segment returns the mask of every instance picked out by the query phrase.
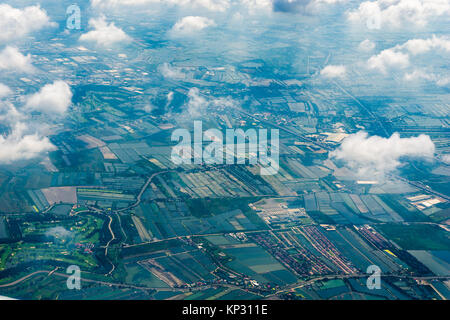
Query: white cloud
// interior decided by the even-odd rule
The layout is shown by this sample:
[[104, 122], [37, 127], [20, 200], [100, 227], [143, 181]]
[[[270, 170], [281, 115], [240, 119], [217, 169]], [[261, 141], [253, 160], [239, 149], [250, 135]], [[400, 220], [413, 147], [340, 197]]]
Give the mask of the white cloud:
[[412, 54], [414, 55], [426, 53], [432, 50], [438, 50], [445, 51], [450, 53], [450, 39], [443, 37], [437, 37], [433, 34], [432, 38], [426, 39], [411, 39], [399, 47], [404, 48], [408, 50]]
[[103, 15], [96, 19], [94, 18], [89, 20], [89, 26], [94, 29], [80, 36], [79, 40], [82, 41], [94, 42], [98, 45], [106, 47], [110, 46], [116, 43], [126, 43], [131, 41], [131, 38], [121, 29], [115, 26], [114, 22], [108, 23]]
[[23, 114], [19, 112], [15, 106], [12, 103], [4, 101], [0, 101], [0, 122], [4, 122], [8, 125], [14, 124], [25, 119], [26, 118]]
[[387, 174], [395, 170], [401, 165], [402, 157], [417, 157], [429, 159], [434, 156], [435, 147], [429, 136], [423, 134], [416, 137], [405, 138], [401, 138], [398, 133], [394, 133], [390, 138], [385, 138], [377, 136], [368, 137], [366, 132], [360, 131], [345, 138], [339, 148], [329, 154], [331, 158], [344, 161], [347, 167], [361, 177], [382, 179]]
[[163, 63], [158, 69], [161, 74], [166, 78], [179, 79], [181, 79], [185, 77], [185, 74], [181, 71], [177, 69], [172, 67], [167, 63]]
[[366, 52], [372, 51], [375, 47], [376, 46], [374, 42], [368, 39], [367, 39], [363, 41], [358, 45], [358, 50]]
[[193, 117], [199, 117], [203, 115], [208, 105], [208, 102], [204, 97], [200, 96], [198, 88], [191, 88], [188, 93], [188, 97], [189, 99], [187, 106], [187, 110], [190, 116]]
[[[435, 55], [440, 53], [446, 56], [450, 51], [450, 39], [446, 37], [438, 37], [433, 35], [430, 39], [413, 39], [409, 40], [404, 43], [382, 51], [380, 53], [369, 58], [367, 65], [368, 69], [376, 70], [386, 74], [392, 69], [405, 69], [411, 66], [416, 66], [416, 62], [420, 64], [428, 63], [429, 69], [432, 69], [433, 65], [439, 64], [443, 59], [430, 56], [425, 59], [422, 55], [419, 60], [414, 60], [418, 55], [433, 54]], [[450, 79], [448, 76], [439, 76], [429, 71], [414, 69], [404, 74], [404, 79], [408, 81], [423, 80], [433, 81], [440, 86], [447, 86]]]
[[25, 107], [28, 109], [40, 111], [51, 115], [54, 114], [62, 114], [66, 112], [71, 103], [72, 93], [69, 86], [66, 82], [58, 80], [52, 83], [53, 84], [48, 84], [41, 88], [40, 91], [34, 94], [30, 95], [27, 99]]
[[450, 154], [443, 154], [441, 158], [444, 163], [448, 165], [450, 165]]
[[435, 80], [436, 84], [439, 86], [446, 87], [450, 85], [450, 77], [446, 76], [448, 77], [442, 77]]
[[143, 109], [146, 113], [150, 113], [154, 111], [152, 110], [155, 110], [156, 107], [153, 104], [149, 103], [150, 104], [146, 104], [143, 108]]
[[17, 122], [9, 135], [5, 136], [0, 135], [0, 163], [10, 163], [14, 161], [31, 159], [39, 155], [40, 153], [49, 151], [55, 149], [47, 137], [43, 137], [36, 133], [31, 134], [25, 133], [28, 129], [25, 123]]
[[437, 85], [443, 87], [448, 86], [450, 83], [450, 78], [449, 76], [445, 76], [437, 75], [433, 73], [427, 72], [423, 70], [416, 69], [411, 72], [404, 75], [404, 79], [407, 81], [416, 81], [425, 80], [430, 82], [434, 82]]
[[426, 71], [418, 70], [414, 70], [413, 72], [405, 74], [404, 79], [408, 81], [413, 81], [423, 79], [428, 80], [432, 80], [434, 79], [434, 75], [424, 72]]
[[230, 5], [230, 1], [228, 0], [177, 0], [172, 1], [180, 4], [185, 6], [189, 6], [200, 7], [205, 8], [211, 11], [222, 12], [226, 11], [229, 7]]
[[369, 21], [376, 21], [380, 28], [388, 28], [409, 27], [413, 26], [420, 27], [427, 25], [429, 21], [441, 16], [444, 17], [450, 15], [450, 1], [446, 0], [377, 0], [373, 1], [365, 1], [360, 4], [358, 9], [348, 12], [348, 19], [353, 22], [366, 23]]
[[325, 77], [328, 78], [341, 78], [345, 76], [346, 72], [346, 67], [342, 65], [329, 65], [320, 71], [320, 75]]
[[[182, 116], [187, 114], [190, 118], [197, 118], [201, 117], [205, 115], [208, 108], [229, 108], [236, 107], [237, 102], [230, 97], [225, 98], [223, 97], [218, 98], [212, 97], [206, 97], [200, 94], [199, 88], [191, 88], [188, 93], [188, 101], [183, 112]], [[168, 96], [168, 100], [171, 100], [172, 98]]]
[[9, 70], [25, 72], [29, 73], [35, 70], [31, 63], [31, 57], [29, 54], [25, 56], [19, 52], [19, 51], [16, 47], [8, 46], [0, 52], [0, 70]]
[[[9, 164], [15, 161], [32, 159], [36, 157], [40, 154], [55, 149], [51, 142], [43, 133], [46, 129], [45, 123], [32, 121], [31, 115], [20, 112], [10, 101], [0, 101], [0, 123], [10, 129], [9, 133], [0, 136], [0, 163]], [[36, 94], [29, 96], [25, 106], [22, 110], [37, 110], [55, 113], [61, 113], [65, 108], [68, 98], [69, 104], [72, 94], [66, 83], [62, 81], [58, 81], [50, 85], [45, 86]], [[12, 91], [7, 87], [0, 83], [0, 91], [9, 93]]]
[[174, 93], [175, 92], [171, 91], [167, 94], [167, 101], [166, 106], [169, 106], [172, 102], [174, 97]]
[[403, 69], [409, 66], [409, 58], [408, 54], [395, 50], [395, 48], [390, 48], [392, 49], [387, 49], [382, 51], [377, 55], [371, 56], [367, 62], [367, 68], [377, 70], [383, 73], [387, 73], [391, 68]]
[[240, 0], [240, 1], [245, 8], [250, 12], [248, 13], [265, 12], [271, 12], [273, 7], [273, 5], [272, 0]]
[[12, 93], [11, 89], [7, 86], [1, 83], [0, 84], [0, 99], [5, 97], [11, 94]]
[[195, 16], [186, 16], [178, 21], [171, 29], [171, 35], [189, 35], [202, 30], [208, 27], [215, 25], [214, 21], [210, 19], [205, 17]]
[[37, 31], [48, 26], [55, 26], [56, 24], [50, 21], [45, 10], [41, 9], [38, 5], [26, 7], [23, 9], [18, 9], [6, 4], [0, 4], [0, 42], [13, 40], [26, 35], [34, 31]]

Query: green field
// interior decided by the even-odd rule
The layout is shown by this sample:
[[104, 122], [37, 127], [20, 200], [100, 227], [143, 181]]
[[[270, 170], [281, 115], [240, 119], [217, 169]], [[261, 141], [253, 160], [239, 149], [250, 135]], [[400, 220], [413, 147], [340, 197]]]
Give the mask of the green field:
[[406, 250], [450, 250], [450, 233], [438, 226], [429, 224], [412, 224], [408, 225], [402, 224], [384, 224], [377, 226], [377, 229], [389, 239], [393, 241]]

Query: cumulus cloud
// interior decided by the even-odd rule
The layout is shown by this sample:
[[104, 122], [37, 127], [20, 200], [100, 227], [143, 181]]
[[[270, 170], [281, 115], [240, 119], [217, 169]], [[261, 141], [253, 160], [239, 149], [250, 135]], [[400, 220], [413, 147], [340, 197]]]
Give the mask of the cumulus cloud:
[[[427, 54], [432, 55], [440, 54], [444, 56], [450, 54], [450, 39], [446, 37], [438, 37], [433, 35], [430, 39], [411, 39], [406, 42], [384, 50], [368, 59], [367, 66], [369, 69], [376, 70], [386, 75], [390, 70], [395, 69], [399, 70], [407, 68], [411, 66], [415, 66], [414, 57]], [[426, 71], [418, 69], [411, 70], [411, 67], [404, 75], [404, 79], [408, 81], [424, 80], [434, 82], [439, 86], [447, 86], [450, 79], [448, 76], [437, 75], [431, 71]], [[431, 69], [436, 64], [440, 63], [443, 59], [430, 56], [426, 59], [422, 56], [420, 56], [420, 60], [415, 60], [420, 64], [427, 63]], [[410, 62], [412, 58], [413, 63]]]
[[249, 13], [253, 14], [259, 12], [265, 12], [272, 11], [273, 7], [273, 3], [272, 0], [240, 0], [240, 2], [243, 6], [243, 7], [247, 9]]
[[442, 161], [443, 162], [448, 165], [450, 165], [450, 154], [446, 154], [442, 155], [441, 159]]
[[382, 28], [386, 27], [390, 28], [407, 27], [413, 26], [422, 27], [428, 24], [428, 22], [440, 16], [445, 17], [450, 14], [450, 1], [446, 0], [377, 0], [373, 1], [365, 1], [361, 3], [357, 9], [348, 12], [348, 19], [353, 22], [366, 23], [372, 21], [377, 24], [376, 28]]
[[187, 104], [187, 110], [190, 116], [194, 118], [202, 115], [206, 109], [208, 105], [208, 103], [206, 99], [199, 94], [199, 89], [197, 88], [191, 88], [188, 93], [188, 96], [189, 100]]
[[341, 78], [345, 76], [346, 72], [346, 67], [342, 65], [328, 65], [320, 71], [320, 75], [327, 78]]
[[181, 79], [185, 77], [185, 74], [181, 71], [180, 70], [170, 66], [168, 63], [163, 63], [162, 65], [158, 67], [159, 72], [166, 78], [177, 79]]
[[1, 83], [0, 84], [0, 99], [5, 97], [12, 93], [11, 89], [7, 86]]
[[108, 47], [114, 44], [119, 43], [126, 43], [131, 41], [131, 39], [123, 30], [115, 26], [114, 22], [108, 23], [103, 15], [98, 18], [94, 18], [89, 20], [89, 25], [93, 30], [81, 35], [79, 39], [81, 41], [93, 42], [101, 46]]
[[11, 133], [6, 136], [0, 135], [0, 163], [10, 163], [14, 161], [31, 159], [44, 152], [45, 152], [55, 149], [47, 137], [43, 137], [36, 133], [27, 133], [28, 129], [27, 125], [21, 122], [17, 122], [14, 126]]
[[393, 68], [398, 69], [403, 69], [409, 66], [410, 63], [408, 54], [398, 51], [394, 49], [387, 49], [382, 51], [377, 55], [371, 56], [367, 62], [367, 65], [369, 69], [377, 70], [385, 74]]
[[211, 11], [222, 12], [226, 11], [230, 6], [231, 1], [227, 0], [183, 0], [179, 1], [175, 0], [175, 2], [183, 3], [183, 5], [206, 8], [207, 9]]
[[171, 30], [171, 34], [175, 36], [180, 35], [188, 35], [193, 34], [202, 30], [208, 27], [215, 25], [215, 22], [209, 18], [197, 16], [186, 16], [175, 23]]
[[403, 157], [411, 157], [424, 158], [428, 159], [434, 156], [435, 148], [434, 144], [429, 136], [422, 134], [416, 137], [405, 138], [401, 138], [398, 133], [394, 133], [391, 137], [387, 138], [376, 136], [369, 137], [366, 132], [360, 131], [345, 138], [339, 148], [330, 153], [330, 158], [343, 161], [347, 167], [361, 177], [383, 179], [389, 173], [401, 166]]
[[66, 112], [71, 103], [72, 93], [70, 88], [68, 84], [64, 81], [58, 80], [41, 88], [37, 93], [30, 95], [27, 99], [25, 107], [31, 110], [35, 110], [46, 113], [51, 115], [54, 114], [62, 114]]
[[444, 77], [438, 77], [435, 81], [438, 86], [447, 87], [450, 85], [450, 77], [448, 76]]
[[445, 52], [450, 53], [450, 39], [443, 37], [438, 37], [434, 35], [428, 39], [413, 39], [409, 40], [405, 43], [398, 47], [406, 49], [413, 55], [421, 54], [426, 53], [432, 50], [442, 51]]
[[19, 52], [19, 51], [16, 47], [8, 46], [0, 52], [0, 70], [10, 70], [23, 72], [30, 73], [35, 70], [31, 63], [31, 57], [29, 54], [25, 56]]
[[22, 113], [18, 111], [16, 107], [11, 103], [6, 101], [0, 101], [0, 122], [4, 122], [5, 123], [9, 126], [14, 124], [26, 118]]
[[376, 46], [374, 42], [368, 39], [367, 39], [363, 41], [358, 45], [358, 50], [366, 52], [372, 51], [375, 47]]
[[450, 77], [448, 76], [443, 76], [417, 69], [405, 74], [404, 79], [407, 81], [419, 81], [424, 80], [429, 82], [433, 82], [437, 85], [441, 87], [445, 87], [449, 85], [450, 83]]
[[414, 70], [414, 71], [410, 73], [406, 73], [404, 77], [406, 79], [404, 80], [410, 81], [419, 80], [421, 79], [432, 80], [434, 75], [427, 73], [421, 70]]
[[52, 26], [56, 26], [56, 24], [50, 21], [50, 19], [47, 15], [46, 11], [40, 8], [39, 5], [26, 7], [23, 9], [18, 9], [6, 4], [0, 4], [0, 42], [13, 40], [26, 35], [34, 31], [37, 31], [45, 27]]
[[[236, 101], [229, 97], [225, 98], [221, 97], [222, 98], [206, 97], [201, 94], [198, 88], [191, 88], [188, 93], [188, 101], [185, 106], [184, 115], [188, 114], [187, 115], [192, 118], [197, 118], [201, 117], [205, 115], [208, 108], [227, 108], [236, 107]], [[167, 99], [172, 99], [169, 95]]]
[[[48, 138], [43, 133], [46, 127], [44, 123], [33, 122], [30, 114], [20, 112], [30, 110], [37, 110], [51, 114], [60, 114], [66, 110], [72, 96], [70, 89], [66, 83], [62, 81], [57, 81], [52, 84], [46, 85], [37, 93], [29, 96], [23, 109], [19, 111], [10, 101], [0, 101], [0, 123], [9, 130], [4, 134], [0, 136], [0, 163], [5, 164], [9, 164], [21, 160], [28, 160], [36, 157], [43, 153], [56, 149]], [[0, 83], [0, 96], [2, 93], [9, 94], [12, 90]]]

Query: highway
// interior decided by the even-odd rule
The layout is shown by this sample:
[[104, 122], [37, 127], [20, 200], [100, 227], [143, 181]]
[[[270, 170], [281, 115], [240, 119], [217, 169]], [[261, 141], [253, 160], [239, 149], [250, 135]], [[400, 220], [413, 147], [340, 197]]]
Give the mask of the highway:
[[395, 177], [400, 180], [413, 186], [423, 191], [427, 192], [444, 199], [448, 201], [450, 201], [450, 196], [443, 194], [434, 190], [420, 182], [415, 181], [411, 181], [396, 175]]
[[[288, 286], [276, 292], [265, 297], [268, 298], [272, 297], [288, 292], [292, 290], [306, 286], [311, 285], [315, 282], [323, 280], [340, 279], [363, 278], [368, 278], [371, 274], [347, 274], [343, 275], [329, 275], [321, 276], [310, 279], [306, 281], [298, 282], [294, 284]], [[450, 276], [424, 276], [400, 275], [384, 274], [380, 274], [381, 280], [383, 277], [388, 278], [410, 279], [415, 280], [449, 280]]]
[[[295, 289], [310, 285], [317, 281], [335, 279], [366, 278], [370, 275], [368, 274], [348, 274], [344, 275], [341, 274], [337, 275], [328, 275], [316, 277], [308, 280], [295, 283], [273, 293], [265, 296], [251, 291], [253, 293], [261, 296], [267, 299]], [[81, 282], [93, 283], [110, 287], [126, 288], [130, 289], [150, 291], [163, 291], [188, 292], [193, 288], [154, 287], [138, 286], [129, 284], [103, 281], [90, 279], [82, 277]], [[12, 287], [21, 283], [35, 276], [42, 274], [47, 274], [48, 277], [53, 276], [67, 278], [71, 275], [58, 272], [55, 270], [38, 270], [9, 283], [4, 284], [0, 284], [0, 288]], [[449, 280], [450, 276], [423, 276], [425, 277], [408, 275], [386, 275], [380, 274], [381, 278], [386, 277], [403, 279], [422, 280]], [[195, 287], [196, 290], [207, 289], [213, 287], [225, 287], [235, 289], [247, 290], [250, 288], [229, 284], [208, 284]]]
[[305, 135], [301, 134], [290, 129], [284, 126], [279, 125], [269, 120], [268, 120], [258, 117], [243, 110], [238, 108], [233, 109], [237, 111], [262, 123], [264, 123], [277, 128], [293, 135], [303, 140], [311, 143], [315, 145], [328, 151], [332, 151], [334, 149], [329, 146], [320, 142], [305, 136]]

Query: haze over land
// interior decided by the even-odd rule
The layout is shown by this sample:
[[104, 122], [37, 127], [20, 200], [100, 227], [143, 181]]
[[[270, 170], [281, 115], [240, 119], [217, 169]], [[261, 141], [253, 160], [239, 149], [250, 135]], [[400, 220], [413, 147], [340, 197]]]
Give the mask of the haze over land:
[[[450, 102], [450, 0], [366, 0], [126, 0], [40, 1], [0, 2], [0, 295], [24, 299], [123, 298], [146, 299], [259, 299], [275, 297], [283, 299], [439, 299], [450, 296], [450, 160], [449, 124]], [[268, 143], [267, 154], [258, 149], [241, 164], [234, 144], [224, 139], [226, 130], [235, 130], [237, 143], [252, 145], [250, 133], [258, 134], [258, 145]], [[174, 131], [186, 128], [192, 139], [182, 162], [173, 162]], [[234, 162], [197, 162], [215, 141]], [[82, 273], [82, 290], [71, 290], [66, 287], [67, 266], [78, 265]], [[383, 274], [381, 289], [369, 290], [366, 285], [368, 266], [378, 266]], [[275, 175], [263, 175], [261, 156], [278, 152]], [[194, 122], [201, 123], [204, 134], [195, 141]], [[265, 129], [270, 135], [279, 132], [279, 142], [261, 137]]]

